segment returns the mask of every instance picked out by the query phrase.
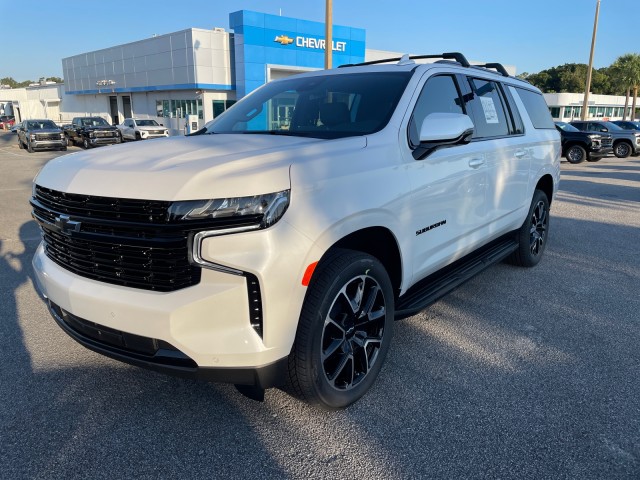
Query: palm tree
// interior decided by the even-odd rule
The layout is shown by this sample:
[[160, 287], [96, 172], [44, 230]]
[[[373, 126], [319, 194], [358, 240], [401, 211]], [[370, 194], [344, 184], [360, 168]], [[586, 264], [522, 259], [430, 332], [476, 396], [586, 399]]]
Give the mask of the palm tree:
[[620, 84], [626, 91], [625, 105], [623, 115], [623, 120], [626, 120], [630, 94], [633, 90], [633, 94], [631, 116], [633, 121], [635, 114], [637, 97], [640, 86], [640, 54], [630, 53], [621, 56], [614, 62], [613, 67]]

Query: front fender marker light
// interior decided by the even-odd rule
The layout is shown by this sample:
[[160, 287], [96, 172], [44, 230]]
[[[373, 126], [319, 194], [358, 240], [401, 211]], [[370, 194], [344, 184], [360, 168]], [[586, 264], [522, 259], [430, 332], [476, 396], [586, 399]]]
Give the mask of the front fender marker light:
[[303, 286], [308, 286], [310, 282], [311, 278], [318, 263], [317, 261], [313, 263], [312, 263], [307, 267], [303, 276], [302, 283]]

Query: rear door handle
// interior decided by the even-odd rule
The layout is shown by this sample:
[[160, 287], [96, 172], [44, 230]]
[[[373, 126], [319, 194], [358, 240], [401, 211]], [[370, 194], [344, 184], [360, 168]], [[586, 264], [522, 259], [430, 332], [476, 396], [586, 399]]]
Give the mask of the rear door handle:
[[518, 150], [515, 152], [515, 156], [518, 158], [521, 158], [525, 156], [526, 155], [526, 151], [524, 150]]
[[474, 158], [469, 161], [468, 164], [470, 167], [475, 169], [480, 167], [481, 166], [485, 163], [485, 160], [481, 158]]

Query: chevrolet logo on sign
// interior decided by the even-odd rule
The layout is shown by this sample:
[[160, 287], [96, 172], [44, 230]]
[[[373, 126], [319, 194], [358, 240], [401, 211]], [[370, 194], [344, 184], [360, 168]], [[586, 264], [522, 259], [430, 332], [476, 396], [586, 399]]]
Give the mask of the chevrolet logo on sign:
[[279, 43], [282, 45], [288, 45], [293, 43], [294, 39], [291, 38], [286, 35], [280, 35], [275, 37], [274, 41]]

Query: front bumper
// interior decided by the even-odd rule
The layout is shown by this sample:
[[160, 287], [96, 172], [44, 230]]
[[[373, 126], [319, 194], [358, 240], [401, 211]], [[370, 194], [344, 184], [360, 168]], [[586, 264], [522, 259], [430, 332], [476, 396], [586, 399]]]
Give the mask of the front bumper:
[[64, 331], [80, 344], [91, 350], [114, 359], [140, 367], [176, 376], [209, 381], [255, 386], [265, 389], [281, 385], [287, 372], [287, 357], [271, 364], [253, 368], [232, 368], [198, 367], [193, 360], [168, 343], [145, 337], [129, 334], [98, 325], [75, 316], [62, 309], [48, 299], [46, 303], [53, 318]]
[[119, 136], [115, 136], [117, 137], [97, 137], [89, 138], [89, 141], [92, 146], [108, 145], [121, 143]]
[[66, 147], [67, 145], [66, 139], [61, 139], [59, 140], [31, 140], [30, 143], [34, 150], [40, 150], [57, 149]]
[[149, 131], [140, 131], [141, 140], [142, 139], [162, 138], [166, 138], [169, 137], [169, 133], [170, 132], [166, 131], [162, 133], [153, 133]]
[[[199, 284], [169, 292], [151, 291], [104, 283], [74, 274], [51, 260], [40, 244], [33, 259], [36, 282], [55, 319], [66, 332], [86, 347], [125, 362], [173, 374], [248, 385], [257, 385], [265, 388], [278, 384], [295, 336], [299, 314], [306, 290], [300, 283], [311, 247], [310, 242], [282, 221], [272, 228], [255, 232], [206, 238], [202, 242], [201, 254], [205, 260], [243, 271], [258, 279], [262, 293], [263, 325], [262, 337], [251, 324], [249, 277], [203, 268]], [[273, 245], [288, 245], [287, 250], [277, 249]], [[142, 352], [130, 346], [146, 345]]]

